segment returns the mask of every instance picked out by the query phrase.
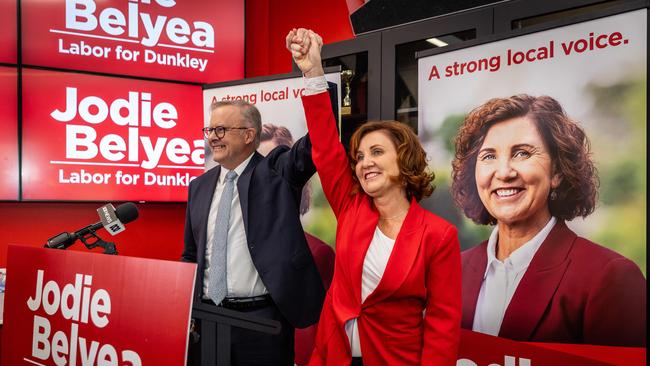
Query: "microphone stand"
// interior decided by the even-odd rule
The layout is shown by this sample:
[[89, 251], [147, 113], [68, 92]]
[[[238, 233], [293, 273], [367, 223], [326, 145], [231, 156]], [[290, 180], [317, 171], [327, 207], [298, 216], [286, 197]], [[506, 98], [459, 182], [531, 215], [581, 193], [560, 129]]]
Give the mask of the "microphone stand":
[[94, 226], [99, 224], [90, 225], [74, 233], [63, 232], [49, 239], [47, 244], [43, 247], [64, 250], [74, 244], [77, 240], [81, 240], [88, 250], [98, 247], [104, 248], [104, 254], [118, 255], [116, 248], [115, 243], [105, 241], [96, 234], [96, 230]]
[[105, 241], [98, 236], [95, 231], [91, 228], [88, 233], [84, 234], [85, 235], [78, 237], [86, 247], [88, 250], [92, 249], [96, 247], [100, 247], [104, 249], [104, 254], [117, 255], [118, 253], [116, 249], [115, 243]]

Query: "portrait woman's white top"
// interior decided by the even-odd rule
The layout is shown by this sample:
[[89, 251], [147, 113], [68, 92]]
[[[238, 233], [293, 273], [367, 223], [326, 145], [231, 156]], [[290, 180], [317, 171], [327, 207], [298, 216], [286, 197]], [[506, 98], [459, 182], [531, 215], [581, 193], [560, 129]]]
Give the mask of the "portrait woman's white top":
[[488, 241], [487, 250], [487, 264], [482, 285], [479, 293], [472, 330], [483, 333], [498, 336], [505, 312], [520, 282], [535, 254], [541, 245], [557, 222], [556, 217], [551, 217], [548, 224], [529, 241], [514, 251], [503, 262], [496, 258], [496, 246], [498, 238], [498, 226], [494, 228]]

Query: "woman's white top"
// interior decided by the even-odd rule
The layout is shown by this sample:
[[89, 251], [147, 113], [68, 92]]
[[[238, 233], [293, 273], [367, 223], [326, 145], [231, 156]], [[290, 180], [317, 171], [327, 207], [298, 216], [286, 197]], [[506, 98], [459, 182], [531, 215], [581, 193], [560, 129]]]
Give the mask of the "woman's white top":
[[[389, 258], [394, 246], [395, 240], [388, 237], [382, 233], [377, 226], [365, 257], [363, 265], [361, 293], [361, 302], [363, 303], [368, 296], [375, 290], [383, 276]], [[349, 341], [352, 353], [352, 357], [362, 357], [361, 352], [357, 320], [356, 318], [346, 321], [345, 328]]]
[[472, 330], [483, 333], [498, 336], [505, 312], [520, 282], [535, 254], [557, 221], [553, 216], [541, 231], [537, 233], [533, 238], [514, 251], [503, 261], [498, 260], [495, 252], [498, 239], [498, 227], [495, 227], [490, 236], [487, 247], [487, 263], [476, 306]]

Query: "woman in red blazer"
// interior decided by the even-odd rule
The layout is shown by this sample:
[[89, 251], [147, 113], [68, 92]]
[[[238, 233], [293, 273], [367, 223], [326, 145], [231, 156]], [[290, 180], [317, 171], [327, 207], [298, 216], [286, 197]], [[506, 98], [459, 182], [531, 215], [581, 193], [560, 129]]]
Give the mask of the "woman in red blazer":
[[521, 341], [588, 344], [618, 346], [646, 346], [646, 279], [633, 262], [610, 250], [579, 237], [566, 226], [565, 221], [580, 216], [585, 217], [593, 212], [596, 200], [598, 180], [589, 150], [589, 143], [582, 128], [567, 116], [558, 102], [548, 96], [536, 97], [521, 94], [509, 98], [493, 99], [470, 112], [460, 129], [456, 142], [452, 190], [455, 200], [469, 218], [480, 224], [497, 224], [490, 239], [462, 254], [463, 278], [463, 328]]
[[[349, 160], [339, 139], [327, 92], [302, 97], [312, 145], [313, 156], [325, 193], [338, 221], [334, 278], [326, 297], [318, 327], [316, 343], [309, 365], [454, 365], [456, 361], [460, 323], [460, 255], [456, 228], [444, 220], [424, 210], [417, 202], [432, 192], [433, 174], [428, 172], [425, 153], [413, 132], [406, 126], [397, 122], [375, 122], [363, 124], [351, 138]], [[321, 39], [314, 32], [302, 30], [289, 32], [286, 42], [297, 64], [308, 79], [308, 92], [326, 89], [320, 57]], [[315, 80], [320, 80], [320, 87], [309, 87]]]

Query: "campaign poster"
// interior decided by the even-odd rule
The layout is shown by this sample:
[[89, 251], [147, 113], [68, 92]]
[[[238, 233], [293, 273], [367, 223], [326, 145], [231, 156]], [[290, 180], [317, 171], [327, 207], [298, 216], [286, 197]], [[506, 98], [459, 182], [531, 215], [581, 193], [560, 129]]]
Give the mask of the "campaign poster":
[[[647, 9], [643, 9], [519, 35], [473, 46], [423, 54], [418, 64], [419, 133], [436, 176], [436, 192], [423, 205], [458, 226], [462, 253], [462, 332], [458, 364], [476, 365], [487, 360], [505, 364], [531, 365], [548, 355], [557, 364], [577, 364], [549, 354], [521, 358], [523, 345], [533, 345], [613, 364], [643, 364], [646, 356], [646, 255]], [[499, 342], [505, 339], [519, 342], [499, 346]], [[552, 215], [558, 221], [551, 227]], [[508, 246], [510, 238], [517, 246]], [[494, 357], [495, 350], [503, 356]]]
[[22, 62], [31, 65], [201, 83], [238, 79], [244, 77], [244, 0], [199, 0], [187, 1], [165, 0], [75, 0], [55, 1], [21, 0], [22, 30]]
[[184, 202], [187, 198], [187, 187], [192, 180], [202, 173], [204, 164], [204, 142], [202, 137], [201, 86], [147, 81], [65, 72], [23, 69], [22, 78], [22, 200], [104, 201], [135, 201]]
[[[306, 134], [307, 128], [301, 98], [304, 91], [304, 79], [300, 76], [289, 75], [272, 80], [258, 81], [254, 80], [244, 80], [240, 83], [210, 86], [206, 87], [203, 92], [203, 122], [205, 126], [209, 126], [210, 114], [210, 104], [216, 101], [244, 100], [256, 106], [261, 113], [262, 121], [262, 140], [259, 151], [264, 155], [269, 151], [263, 151], [270, 142], [279, 140], [270, 136], [276, 133], [282, 133], [290, 138], [293, 142], [283, 141], [285, 145], [291, 144]], [[302, 204], [308, 207], [301, 207], [301, 212], [305, 212], [301, 218], [305, 231], [333, 246], [335, 241], [336, 220], [322, 190], [318, 176], [314, 175], [303, 192]], [[326, 73], [327, 80], [336, 84], [340, 96], [340, 76], [338, 72]], [[210, 151], [206, 148], [205, 169], [209, 170], [218, 164], [212, 160]], [[265, 142], [266, 134], [270, 138]]]
[[2, 357], [2, 365], [185, 365], [196, 264], [131, 257], [10, 245], [8, 249], [7, 285], [5, 294]]
[[0, 101], [0, 124], [2, 131], [0, 135], [0, 200], [18, 200], [19, 172], [18, 124], [17, 111], [18, 106], [17, 93], [17, 69], [9, 67], [0, 67]]
[[419, 59], [419, 110], [418, 123], [419, 135], [426, 149], [432, 168], [436, 174], [436, 191], [425, 204], [433, 211], [453, 222], [459, 229], [462, 248], [467, 249], [489, 238], [493, 226], [477, 225], [466, 217], [455, 205], [450, 193], [452, 162], [455, 149], [455, 139], [466, 115], [492, 98], [506, 98], [518, 94], [552, 97], [585, 132], [590, 142], [592, 158], [600, 180], [595, 210], [585, 218], [579, 217], [567, 222], [568, 227], [580, 236], [611, 249], [635, 262], [645, 275], [646, 269], [646, 238], [647, 219], [646, 192], [647, 142], [647, 10], [643, 9], [451, 51], [434, 54]]

